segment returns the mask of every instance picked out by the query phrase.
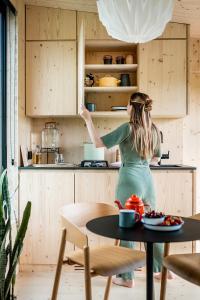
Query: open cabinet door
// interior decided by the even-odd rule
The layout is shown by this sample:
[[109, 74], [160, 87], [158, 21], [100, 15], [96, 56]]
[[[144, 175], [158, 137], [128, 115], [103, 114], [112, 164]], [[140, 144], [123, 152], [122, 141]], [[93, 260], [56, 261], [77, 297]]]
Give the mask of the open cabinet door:
[[84, 21], [82, 18], [78, 24], [78, 108], [77, 110], [79, 114], [80, 112], [80, 108], [81, 104], [84, 104], [84, 79], [85, 73], [84, 75], [85, 69], [85, 42]]

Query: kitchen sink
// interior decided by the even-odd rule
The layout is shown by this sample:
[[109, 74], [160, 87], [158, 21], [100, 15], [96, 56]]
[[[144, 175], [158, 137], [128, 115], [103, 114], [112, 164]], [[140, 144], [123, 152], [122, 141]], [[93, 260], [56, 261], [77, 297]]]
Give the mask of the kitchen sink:
[[154, 167], [163, 168], [161, 167], [166, 168], [178, 168], [182, 167], [182, 165], [174, 164], [162, 164], [160, 165], [151, 165], [149, 166]]

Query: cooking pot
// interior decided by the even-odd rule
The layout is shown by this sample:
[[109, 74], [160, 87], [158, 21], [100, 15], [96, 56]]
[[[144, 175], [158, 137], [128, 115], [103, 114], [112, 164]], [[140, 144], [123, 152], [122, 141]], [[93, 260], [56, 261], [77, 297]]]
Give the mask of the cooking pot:
[[98, 83], [100, 87], [117, 87], [117, 86], [120, 82], [121, 81], [116, 78], [109, 75], [104, 75], [106, 76], [101, 78], [96, 82]]

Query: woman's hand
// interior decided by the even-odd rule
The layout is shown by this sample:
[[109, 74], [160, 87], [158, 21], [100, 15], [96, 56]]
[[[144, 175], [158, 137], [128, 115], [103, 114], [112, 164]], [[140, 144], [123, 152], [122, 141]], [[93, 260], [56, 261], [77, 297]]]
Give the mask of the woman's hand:
[[91, 115], [89, 111], [86, 109], [85, 105], [81, 104], [81, 110], [80, 115], [85, 121], [89, 121], [91, 119]]

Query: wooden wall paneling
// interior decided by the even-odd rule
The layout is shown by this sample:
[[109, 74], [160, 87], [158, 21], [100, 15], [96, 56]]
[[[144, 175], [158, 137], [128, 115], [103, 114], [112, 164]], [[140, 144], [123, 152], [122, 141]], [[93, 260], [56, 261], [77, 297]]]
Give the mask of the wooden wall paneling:
[[78, 21], [78, 26], [80, 26], [80, 24], [84, 19], [85, 27], [85, 39], [104, 39], [113, 39], [107, 33], [105, 28], [100, 21], [98, 17], [98, 15], [97, 13], [79, 12], [79, 10], [77, 15]]
[[186, 115], [186, 40], [156, 40], [139, 45], [139, 60], [138, 83], [140, 91], [143, 91], [148, 94], [154, 100], [154, 104], [152, 114], [155, 117], [182, 117]]
[[58, 115], [56, 116], [72, 115], [76, 114], [76, 41], [46, 41], [44, 42], [27, 42], [26, 47], [26, 112], [28, 116], [45, 116]]
[[61, 9], [50, 8], [35, 6], [26, 6], [26, 40], [76, 40], [76, 11], [72, 11]]
[[[156, 193], [157, 199], [157, 209], [164, 212], [168, 214], [183, 216], [188, 217], [193, 214], [193, 201], [196, 201], [193, 197], [193, 172], [185, 171], [154, 171], [153, 175], [155, 182]], [[173, 253], [186, 253], [192, 251], [192, 242], [185, 243], [176, 243], [171, 245], [170, 252]]]
[[172, 22], [168, 23], [165, 29], [163, 34], [159, 37], [157, 38], [160, 39], [186, 39], [187, 37], [187, 25], [185, 24], [175, 23]]
[[[52, 171], [44, 170], [28, 170], [20, 171], [20, 220], [22, 217], [22, 213], [28, 200], [32, 202], [32, 208], [29, 226], [26, 236], [22, 254], [20, 260], [20, 264], [25, 265], [41, 265], [39, 264], [47, 265], [56, 264], [58, 255], [61, 235], [61, 221], [59, 213], [59, 209], [66, 204], [70, 204], [74, 202], [74, 173], [63, 170], [50, 170]], [[72, 250], [74, 246], [67, 244], [67, 251]]]

